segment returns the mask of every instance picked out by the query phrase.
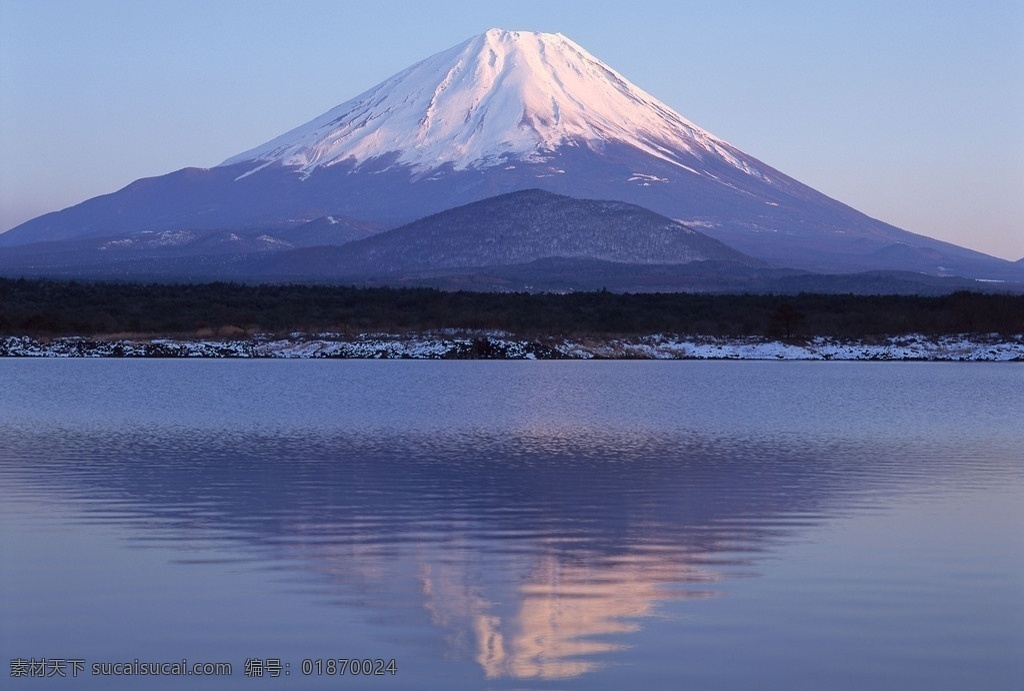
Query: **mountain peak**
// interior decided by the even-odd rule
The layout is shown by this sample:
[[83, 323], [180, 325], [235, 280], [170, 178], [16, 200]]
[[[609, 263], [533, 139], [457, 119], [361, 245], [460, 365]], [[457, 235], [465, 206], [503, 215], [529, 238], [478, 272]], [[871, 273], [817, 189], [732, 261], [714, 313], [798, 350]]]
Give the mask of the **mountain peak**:
[[734, 148], [691, 123], [563, 35], [493, 28], [445, 51], [433, 55], [311, 121], [267, 143], [225, 161], [225, 166], [253, 160], [257, 167], [276, 162], [310, 173], [313, 169], [345, 161], [360, 163], [386, 155], [421, 172], [450, 165], [456, 170], [502, 165], [512, 159], [543, 161], [555, 148], [583, 146], [599, 150], [610, 142], [623, 143], [676, 165], [685, 166], [681, 159], [711, 155], [758, 175]]
[[[154, 231], [280, 231], [300, 227], [300, 237], [338, 239], [337, 232], [322, 233], [302, 223], [329, 216], [359, 219], [378, 229], [397, 226], [504, 192], [537, 188], [579, 199], [625, 201], [679, 222], [754, 258], [779, 266], [821, 272], [896, 270], [1019, 282], [1022, 267], [907, 232], [872, 219], [771, 168], [694, 125], [561, 34], [491, 29], [422, 61], [304, 125], [214, 168], [186, 169], [157, 178], [136, 181], [119, 192], [94, 198], [64, 211], [41, 216], [0, 235], [0, 248], [54, 241], [53, 247], [38, 250], [56, 267], [63, 267], [87, 237], [120, 243]], [[579, 232], [578, 205], [553, 205], [544, 220], [529, 220], [509, 237], [523, 241], [503, 254], [487, 254], [505, 240], [489, 236], [476, 258], [525, 257], [525, 247], [543, 248], [541, 230], [604, 261], [672, 263], [689, 255], [675, 226], [648, 225], [646, 234], [625, 234], [622, 227], [600, 224], [620, 249], [602, 254], [610, 241]], [[37, 250], [16, 250], [14, 266], [40, 267]], [[110, 266], [109, 253], [96, 251], [96, 265]], [[440, 254], [454, 236], [445, 235], [437, 249]], [[497, 203], [486, 208], [499, 214]]]

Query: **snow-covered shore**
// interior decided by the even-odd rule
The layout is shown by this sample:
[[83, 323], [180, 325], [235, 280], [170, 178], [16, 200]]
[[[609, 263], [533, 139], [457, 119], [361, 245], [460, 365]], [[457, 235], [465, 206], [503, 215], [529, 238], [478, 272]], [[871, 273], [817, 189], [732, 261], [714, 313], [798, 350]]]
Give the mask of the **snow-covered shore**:
[[271, 358], [313, 359], [322, 358], [397, 359], [631, 359], [764, 360], [1024, 361], [1024, 333], [1013, 336], [954, 335], [933, 337], [910, 335], [867, 341], [847, 341], [820, 337], [786, 342], [761, 338], [687, 337], [665, 334], [619, 339], [519, 339], [504, 333], [480, 333], [386, 334], [291, 334], [285, 338], [261, 334], [242, 340], [143, 338], [127, 338], [112, 340], [71, 337], [36, 339], [25, 337], [0, 337], [0, 357], [132, 357]]

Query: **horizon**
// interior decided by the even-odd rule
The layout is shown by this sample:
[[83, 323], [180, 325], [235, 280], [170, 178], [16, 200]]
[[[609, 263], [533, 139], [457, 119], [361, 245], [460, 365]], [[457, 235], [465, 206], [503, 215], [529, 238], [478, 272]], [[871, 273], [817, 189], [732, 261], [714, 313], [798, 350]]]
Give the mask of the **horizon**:
[[[424, 7], [387, 1], [366, 9], [319, 1], [280, 6], [267, 3], [155, 3], [140, 7], [118, 0], [82, 4], [0, 0], [0, 145], [6, 153], [0, 164], [0, 230], [121, 188], [139, 178], [160, 176], [185, 167], [212, 167], [312, 119], [409, 66], [494, 27], [563, 34], [684, 117], [776, 169], [868, 215], [901, 228], [1009, 260], [1024, 258], [1024, 140], [1018, 128], [1024, 113], [1024, 46], [1024, 7], [1005, 1], [979, 9], [962, 1], [894, 9], [880, 3], [808, 9], [795, 2], [738, 12], [734, 2], [714, 8], [686, 9], [671, 3], [653, 3], [642, 16], [610, 2], [598, 14], [580, 4], [525, 3], [514, 8], [485, 9], [455, 1]], [[331, 42], [341, 19], [352, 20], [341, 41]], [[742, 47], [721, 51], [727, 40]], [[691, 21], [702, 31], [685, 33]]]

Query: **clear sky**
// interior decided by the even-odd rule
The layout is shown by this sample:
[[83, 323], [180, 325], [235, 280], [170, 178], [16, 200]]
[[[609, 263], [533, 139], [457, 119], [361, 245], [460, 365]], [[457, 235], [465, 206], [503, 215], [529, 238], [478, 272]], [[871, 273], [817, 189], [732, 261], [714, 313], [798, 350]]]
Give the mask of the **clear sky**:
[[323, 0], [0, 0], [0, 231], [37, 215], [121, 188], [137, 178], [160, 175], [187, 166], [211, 166], [305, 122], [419, 60], [493, 27], [561, 32], [692, 121], [774, 167], [870, 215], [903, 228], [1010, 259], [1024, 258], [1024, 0], [790, 0], [691, 2], [676, 0], [634, 2], [533, 0], [499, 3], [453, 0], [423, 2]]

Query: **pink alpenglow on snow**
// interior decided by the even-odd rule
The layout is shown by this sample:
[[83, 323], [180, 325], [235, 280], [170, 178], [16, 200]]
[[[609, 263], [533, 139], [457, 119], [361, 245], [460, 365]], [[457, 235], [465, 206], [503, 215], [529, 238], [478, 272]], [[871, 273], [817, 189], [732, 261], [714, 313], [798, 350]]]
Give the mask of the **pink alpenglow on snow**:
[[561, 34], [493, 29], [430, 57], [313, 120], [262, 145], [226, 160], [222, 166], [246, 161], [277, 162], [307, 171], [349, 159], [359, 162], [390, 152], [399, 152], [396, 162], [427, 170], [450, 163], [456, 170], [502, 164], [509, 157], [542, 161], [545, 154], [565, 145], [598, 148], [611, 141], [628, 144], [653, 156], [693, 171], [673, 154], [681, 150], [697, 156], [710, 152], [753, 174], [761, 174], [742, 160], [735, 148], [693, 124]]

